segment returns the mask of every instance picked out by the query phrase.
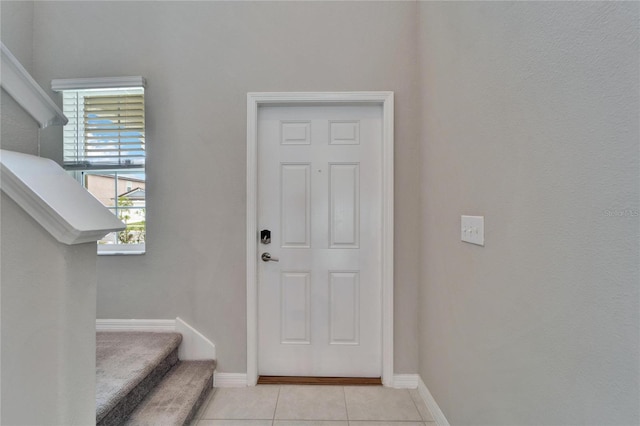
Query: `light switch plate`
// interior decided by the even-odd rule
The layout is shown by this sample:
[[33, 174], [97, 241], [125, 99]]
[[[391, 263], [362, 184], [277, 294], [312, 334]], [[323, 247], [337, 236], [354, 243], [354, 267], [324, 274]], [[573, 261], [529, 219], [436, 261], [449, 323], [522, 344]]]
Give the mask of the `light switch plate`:
[[471, 216], [461, 215], [461, 241], [483, 246], [484, 246], [484, 216]]

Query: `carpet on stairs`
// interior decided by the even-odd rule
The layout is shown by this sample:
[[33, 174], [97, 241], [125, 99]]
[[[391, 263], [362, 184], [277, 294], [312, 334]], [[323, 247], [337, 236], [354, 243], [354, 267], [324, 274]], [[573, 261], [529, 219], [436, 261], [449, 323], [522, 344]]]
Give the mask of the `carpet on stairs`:
[[168, 371], [177, 363], [178, 347], [182, 339], [180, 333], [150, 332], [101, 331], [96, 334], [96, 424], [101, 425], [120, 425], [153, 387], [157, 385]]

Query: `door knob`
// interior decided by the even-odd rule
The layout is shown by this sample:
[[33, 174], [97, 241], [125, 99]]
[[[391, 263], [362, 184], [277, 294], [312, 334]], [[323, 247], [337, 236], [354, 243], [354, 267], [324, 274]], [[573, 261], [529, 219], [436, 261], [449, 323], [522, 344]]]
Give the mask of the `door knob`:
[[272, 257], [270, 253], [266, 252], [261, 255], [261, 259], [265, 262], [273, 261], [274, 262], [278, 262], [279, 260], [278, 258]]

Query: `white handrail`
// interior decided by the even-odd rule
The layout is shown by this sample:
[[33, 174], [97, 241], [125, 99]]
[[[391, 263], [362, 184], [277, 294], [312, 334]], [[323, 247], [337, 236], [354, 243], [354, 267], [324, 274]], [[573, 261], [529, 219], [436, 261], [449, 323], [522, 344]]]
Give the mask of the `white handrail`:
[[4, 44], [0, 42], [1, 57], [0, 58], [1, 65], [0, 84], [4, 90], [16, 100], [39, 124], [42, 129], [51, 125], [64, 125], [69, 121], [62, 111], [39, 85], [17, 59]]
[[55, 238], [60, 242], [68, 245], [97, 241], [110, 232], [123, 230], [125, 225], [56, 163], [51, 160], [31, 155], [4, 150], [0, 150], [0, 188]]

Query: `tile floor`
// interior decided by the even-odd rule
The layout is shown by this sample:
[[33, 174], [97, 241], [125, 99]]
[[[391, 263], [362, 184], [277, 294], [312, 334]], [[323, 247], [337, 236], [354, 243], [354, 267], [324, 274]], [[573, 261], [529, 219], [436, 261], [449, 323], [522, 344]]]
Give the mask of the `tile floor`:
[[255, 387], [235, 388], [220, 388], [214, 390], [197, 414], [191, 426], [369, 426], [435, 426], [433, 418], [416, 390], [392, 389], [379, 386], [294, 386], [260, 385]]

